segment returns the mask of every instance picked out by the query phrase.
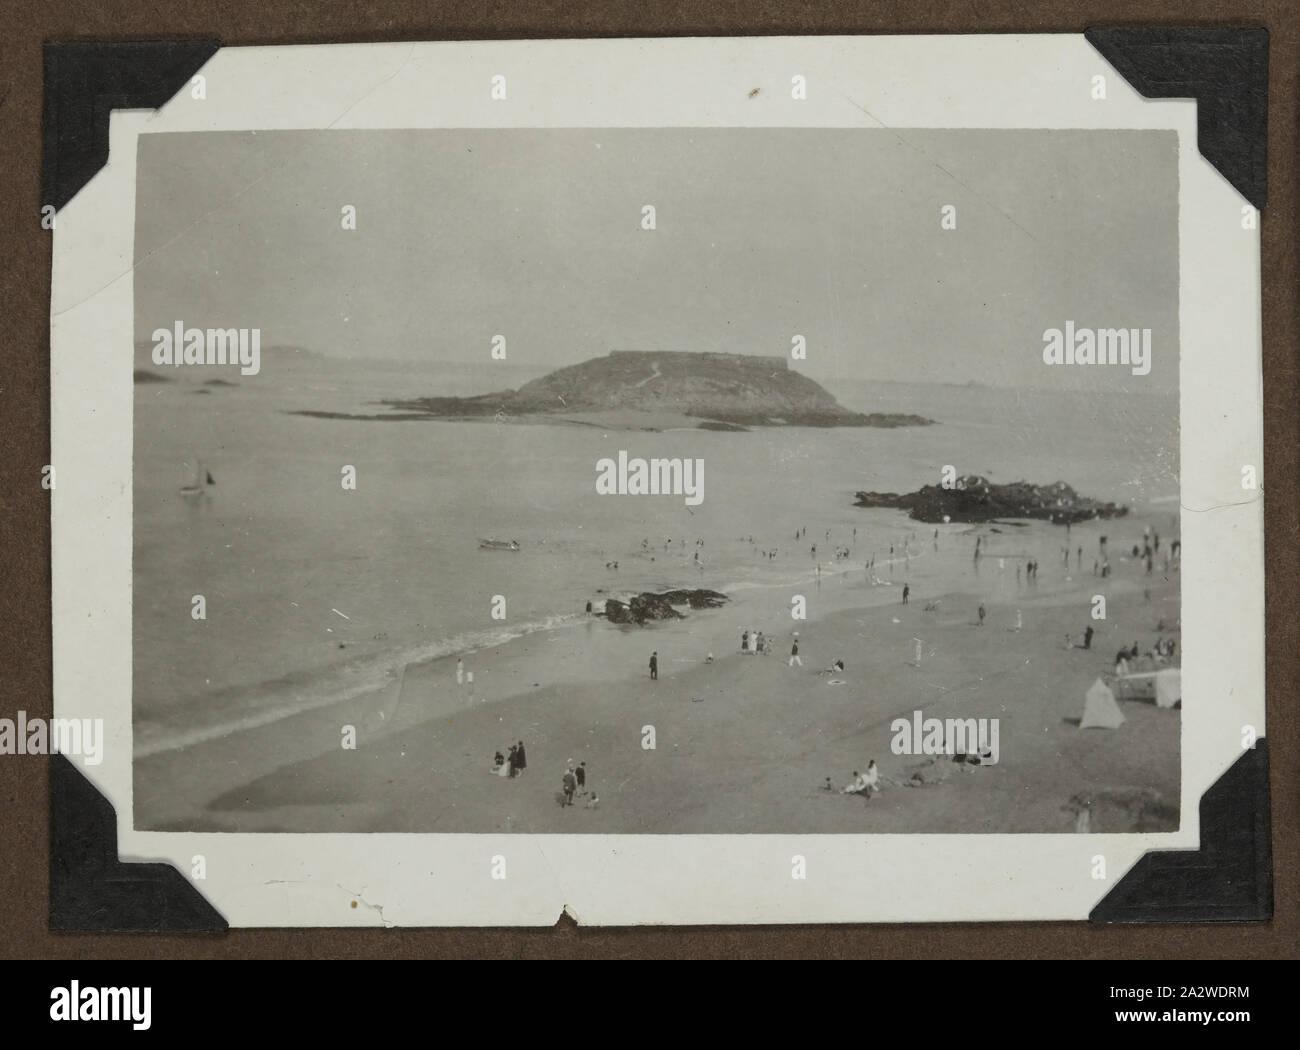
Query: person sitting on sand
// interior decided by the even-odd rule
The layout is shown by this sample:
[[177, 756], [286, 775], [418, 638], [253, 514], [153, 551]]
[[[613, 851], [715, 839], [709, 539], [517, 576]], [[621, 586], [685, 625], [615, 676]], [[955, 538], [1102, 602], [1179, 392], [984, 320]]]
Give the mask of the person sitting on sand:
[[594, 792], [588, 799], [584, 807], [588, 809], [593, 809], [597, 808], [599, 801], [598, 794], [597, 796]]
[[840, 792], [846, 794], [861, 794], [869, 798], [876, 789], [879, 778], [878, 770], [873, 758], [869, 763], [865, 773], [853, 772], [854, 779]]

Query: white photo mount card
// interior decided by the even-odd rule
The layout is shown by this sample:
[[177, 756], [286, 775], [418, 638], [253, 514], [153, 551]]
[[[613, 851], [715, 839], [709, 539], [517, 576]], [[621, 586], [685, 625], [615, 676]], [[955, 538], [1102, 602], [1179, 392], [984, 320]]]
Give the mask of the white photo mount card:
[[[1271, 912], [1265, 733], [1258, 157], [1207, 162], [1194, 98], [1147, 99], [1084, 36], [740, 38], [205, 47], [176, 59], [163, 97], [112, 112], [103, 167], [46, 164], [55, 221], [51, 321], [53, 564], [56, 790], [53, 924], [66, 928], [436, 925], [666, 924], [1266, 918]], [[98, 793], [121, 874], [135, 869], [174, 918], [111, 918], [90, 876], [58, 858], [60, 835], [91, 836]]]

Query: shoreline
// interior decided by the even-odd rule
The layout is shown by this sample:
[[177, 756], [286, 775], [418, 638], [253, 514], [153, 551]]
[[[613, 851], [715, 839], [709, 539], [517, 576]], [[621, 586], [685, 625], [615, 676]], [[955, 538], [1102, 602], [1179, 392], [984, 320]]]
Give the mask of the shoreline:
[[[961, 572], [972, 532], [988, 537], [988, 527], [953, 527], [929, 569], [963, 586], [937, 595], [922, 582], [920, 557], [907, 566], [913, 601], [900, 605], [901, 575], [876, 588], [851, 579], [863, 569], [849, 564], [810, 589], [814, 613], [796, 625], [769, 592], [809, 583], [753, 585], [726, 606], [645, 627], [619, 627], [593, 618], [527, 634], [474, 653], [465, 668], [475, 672], [475, 701], [455, 681], [455, 653], [412, 663], [381, 687], [195, 745], [136, 758], [136, 826], [144, 830], [297, 831], [677, 831], [960, 830], [968, 803], [952, 801], [951, 784], [1022, 782], [1066, 807], [1092, 783], [1112, 786], [1107, 817], [1091, 824], [1155, 822], [1177, 826], [1178, 715], [1120, 704], [1131, 721], [1119, 730], [1060, 735], [1063, 720], [1082, 711], [1082, 690], [1113, 663], [1110, 653], [1130, 633], [1146, 637], [1157, 619], [1177, 618], [1177, 579], [1148, 581], [1154, 604], [1141, 602], [1142, 580], [1123, 564], [1103, 588], [1116, 608], [1087, 657], [1089, 671], [1077, 674], [1080, 651], [1063, 649], [1061, 631], [1078, 634], [1087, 622], [1086, 599], [1103, 581], [1085, 572], [1009, 593], [1008, 553], [990, 555], [982, 575]], [[901, 788], [911, 766], [888, 751], [888, 721], [919, 709], [939, 715], [962, 700], [997, 707], [980, 715], [1025, 723], [1056, 676], [1063, 694], [1037, 733], [1052, 738], [1058, 751], [1041, 753], [1004, 727], [1003, 762], [984, 769], [953, 764], [934, 790]], [[580, 813], [560, 808], [554, 797], [566, 758], [589, 761], [602, 808]], [[1036, 804], [1022, 820], [1016, 804], [985, 801], [987, 814], [1012, 825], [989, 830], [1072, 830], [1071, 819]], [[827, 775], [839, 786], [874, 756], [887, 791], [869, 801], [815, 790]], [[486, 772], [493, 752], [522, 737], [529, 750], [529, 773], [515, 781]], [[778, 650], [771, 656], [740, 655], [738, 622], [774, 635]], [[1064, 776], [1058, 790], [1038, 785], [1064, 759], [1102, 766], [1092, 779]], [[868, 806], [871, 824], [858, 828], [831, 800]], [[831, 686], [815, 671], [845, 658], [844, 686]], [[988, 592], [989, 626], [973, 627], [974, 594]], [[661, 681], [650, 683], [643, 664], [651, 648], [661, 650]], [[803, 670], [786, 667], [792, 630], [799, 630]], [[642, 751], [638, 733], [652, 723], [661, 737], [654, 752]], [[918, 635], [928, 647], [919, 673], [906, 662]], [[358, 750], [340, 749], [342, 725], [356, 726]], [[1005, 702], [988, 702], [995, 675], [1007, 681]], [[679, 791], [663, 773], [676, 765], [691, 788]], [[1147, 776], [1140, 758], [1150, 752], [1161, 756], [1160, 769]], [[1155, 779], [1161, 786], [1150, 799], [1133, 786]], [[1017, 608], [1025, 629], [1009, 632]], [[1010, 655], [1032, 639], [1019, 664]], [[752, 757], [738, 759], [726, 750], [738, 746]]]

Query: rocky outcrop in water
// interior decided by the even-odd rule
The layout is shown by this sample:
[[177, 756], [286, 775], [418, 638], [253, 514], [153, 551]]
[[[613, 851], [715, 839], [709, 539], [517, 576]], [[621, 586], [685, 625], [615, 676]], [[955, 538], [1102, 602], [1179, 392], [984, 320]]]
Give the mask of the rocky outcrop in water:
[[720, 607], [729, 599], [722, 593], [705, 589], [676, 589], [660, 593], [644, 592], [635, 596], [625, 603], [616, 599], [608, 599], [605, 604], [605, 616], [610, 622], [624, 624], [643, 624], [650, 621], [681, 619], [685, 616], [675, 606], [688, 606], [692, 609], [707, 609]]
[[1022, 481], [1001, 485], [995, 484], [978, 475], [968, 475], [957, 479], [951, 488], [928, 484], [912, 494], [856, 492], [855, 505], [862, 507], [891, 507], [907, 510], [912, 519], [929, 523], [951, 522], [983, 523], [999, 519], [1031, 519], [1046, 520], [1056, 524], [1071, 524], [1093, 519], [1122, 517], [1128, 513], [1128, 507], [1081, 496], [1064, 481], [1041, 486]]

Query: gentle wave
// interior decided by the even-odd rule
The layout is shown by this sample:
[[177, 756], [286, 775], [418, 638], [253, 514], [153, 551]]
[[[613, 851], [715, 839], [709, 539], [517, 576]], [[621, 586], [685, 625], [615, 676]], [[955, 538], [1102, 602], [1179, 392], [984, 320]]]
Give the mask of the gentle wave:
[[588, 619], [584, 613], [550, 615], [539, 620], [460, 633], [449, 638], [382, 651], [345, 664], [229, 692], [225, 697], [224, 710], [202, 725], [192, 725], [197, 705], [186, 705], [184, 715], [191, 724], [179, 727], [154, 722], [136, 723], [134, 730], [134, 754], [137, 759], [227, 736], [387, 688], [397, 682], [409, 666], [498, 646], [527, 635], [573, 626]]

